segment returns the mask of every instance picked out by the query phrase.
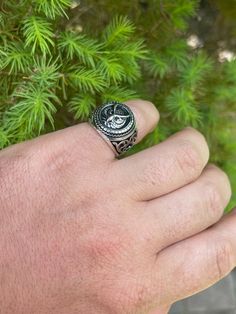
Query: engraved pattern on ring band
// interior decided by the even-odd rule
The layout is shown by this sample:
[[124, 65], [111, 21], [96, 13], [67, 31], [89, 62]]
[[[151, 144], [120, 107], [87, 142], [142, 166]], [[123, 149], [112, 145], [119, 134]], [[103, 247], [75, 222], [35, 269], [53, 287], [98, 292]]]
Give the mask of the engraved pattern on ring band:
[[96, 108], [93, 113], [90, 121], [94, 127], [104, 135], [109, 140], [112, 145], [115, 152], [119, 155], [131, 148], [134, 144], [137, 138], [137, 132], [135, 120], [134, 116], [132, 112], [129, 107], [124, 104], [117, 102], [113, 101]]

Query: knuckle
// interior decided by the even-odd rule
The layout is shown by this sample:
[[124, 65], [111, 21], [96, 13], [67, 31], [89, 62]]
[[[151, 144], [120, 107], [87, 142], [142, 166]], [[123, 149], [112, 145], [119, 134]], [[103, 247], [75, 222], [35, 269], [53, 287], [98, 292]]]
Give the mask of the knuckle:
[[232, 244], [228, 241], [224, 240], [220, 240], [216, 245], [214, 250], [215, 268], [215, 276], [217, 280], [219, 280], [226, 276], [233, 268], [234, 266], [233, 258], [234, 260], [234, 252]]
[[145, 168], [140, 175], [141, 175], [141, 179], [139, 181], [144, 187], [147, 183], [151, 186], [155, 186], [159, 188], [161, 186], [165, 183], [166, 183], [166, 178], [170, 175], [170, 171], [169, 166], [165, 159], [161, 155], [160, 157], [159, 155], [158, 160], [150, 161], [150, 162], [146, 164]]
[[149, 163], [151, 164], [147, 165], [145, 170], [143, 174], [143, 182], [141, 180], [141, 185], [144, 182], [145, 184], [149, 182], [150, 182], [150, 184], [154, 186], [156, 185], [158, 186], [162, 181], [162, 173], [160, 173], [159, 168], [154, 166], [153, 163]]
[[177, 152], [176, 155], [176, 161], [177, 165], [185, 177], [188, 178], [191, 176], [195, 176], [200, 174], [203, 166], [203, 163], [200, 156], [195, 147], [190, 141], [184, 141], [179, 147]]
[[217, 221], [222, 216], [224, 208], [222, 200], [221, 194], [218, 187], [217, 187], [216, 183], [211, 182], [207, 182], [204, 186], [204, 193], [205, 195], [203, 203], [204, 209], [206, 209], [208, 214], [210, 218], [215, 220]]

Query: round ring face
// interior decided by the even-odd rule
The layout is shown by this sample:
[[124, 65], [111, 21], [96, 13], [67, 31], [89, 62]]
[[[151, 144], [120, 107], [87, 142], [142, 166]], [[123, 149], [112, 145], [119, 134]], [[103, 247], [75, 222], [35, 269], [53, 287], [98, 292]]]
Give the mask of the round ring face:
[[105, 134], [110, 137], [119, 137], [123, 136], [131, 131], [135, 128], [134, 116], [131, 110], [126, 105], [116, 102], [112, 102], [99, 107], [94, 111], [93, 118], [94, 125], [99, 129]]
[[129, 107], [124, 104], [117, 102], [113, 101], [103, 105], [95, 109], [91, 118], [91, 122], [95, 127], [99, 131], [108, 138], [118, 154], [120, 154], [125, 151], [132, 147], [136, 139], [137, 135], [136, 125], [134, 116], [132, 112]]

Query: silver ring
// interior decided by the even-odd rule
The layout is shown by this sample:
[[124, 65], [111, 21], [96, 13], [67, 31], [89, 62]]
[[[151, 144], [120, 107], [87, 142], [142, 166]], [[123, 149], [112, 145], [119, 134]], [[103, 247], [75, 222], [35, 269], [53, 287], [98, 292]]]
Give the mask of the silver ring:
[[117, 156], [125, 152], [131, 148], [134, 144], [137, 138], [137, 131], [135, 119], [134, 115], [130, 108], [124, 104], [115, 101], [111, 101], [96, 108], [92, 114], [90, 122], [104, 139], [111, 144], [111, 146]]

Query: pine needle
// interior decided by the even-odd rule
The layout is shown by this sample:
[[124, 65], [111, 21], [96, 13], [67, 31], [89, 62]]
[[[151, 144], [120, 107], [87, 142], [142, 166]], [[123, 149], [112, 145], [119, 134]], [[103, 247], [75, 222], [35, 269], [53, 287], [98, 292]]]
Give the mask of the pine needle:
[[163, 79], [165, 75], [167, 75], [171, 70], [170, 66], [168, 62], [168, 59], [163, 56], [164, 55], [158, 54], [154, 54], [154, 52], [148, 63], [148, 68], [152, 76], [153, 74], [154, 78], [159, 78]]
[[103, 36], [106, 46], [108, 46], [119, 43], [119, 42], [127, 40], [133, 34], [135, 29], [134, 26], [127, 17], [121, 16], [116, 16], [106, 28], [103, 33]]
[[4, 120], [4, 128], [14, 133], [17, 130], [21, 130], [22, 128], [25, 130], [25, 134], [28, 135], [35, 133], [39, 135], [41, 131], [45, 128], [46, 121], [50, 122], [53, 127], [54, 123], [53, 114], [56, 112], [56, 108], [53, 102], [59, 102], [58, 98], [51, 92], [43, 89], [38, 86], [34, 86], [31, 82], [27, 85], [20, 88], [22, 89], [15, 91], [13, 95], [17, 100], [16, 104], [13, 106], [6, 112]]
[[30, 66], [31, 57], [30, 53], [26, 50], [25, 50], [23, 45], [21, 44], [23, 43], [10, 43], [1, 53], [1, 50], [0, 53], [2, 55], [1, 60], [0, 68], [3, 69], [8, 69], [8, 73], [11, 74], [13, 73], [16, 74], [19, 72], [25, 73], [26, 69]]
[[204, 81], [205, 77], [209, 74], [212, 69], [212, 61], [207, 57], [203, 54], [202, 53], [195, 56], [189, 61], [184, 65], [182, 67], [180, 70], [180, 79], [182, 83], [183, 84], [192, 88], [195, 88]]
[[104, 78], [99, 71], [95, 70], [86, 69], [86, 68], [81, 67], [77, 69], [74, 68], [73, 71], [69, 72], [68, 75], [69, 79], [74, 86], [84, 92], [91, 92], [92, 94], [96, 92], [101, 92], [104, 88], [106, 85]]
[[53, 60], [50, 58], [48, 61], [45, 56], [41, 58], [35, 58], [34, 61], [33, 69], [30, 70], [30, 80], [39, 86], [48, 89], [54, 87], [56, 88], [60, 75], [59, 71], [60, 65], [57, 64], [58, 60], [59, 59]]
[[72, 98], [68, 105], [69, 105], [69, 111], [73, 113], [74, 113], [74, 118], [78, 120], [84, 120], [88, 118], [91, 113], [93, 108], [95, 108], [96, 104], [96, 102], [95, 98], [91, 95], [87, 93], [80, 93]]
[[76, 57], [83, 63], [87, 65], [92, 65], [90, 66], [95, 67], [95, 63], [94, 60], [101, 47], [101, 44], [99, 45], [96, 40], [95, 40], [88, 38], [84, 35], [79, 35], [73, 32], [69, 31], [62, 33], [59, 39], [58, 47], [61, 51], [65, 53], [66, 57], [67, 58], [71, 60]]
[[25, 47], [30, 47], [33, 55], [38, 47], [44, 55], [48, 53], [49, 54], [51, 54], [50, 47], [50, 46], [54, 46], [53, 36], [53, 32], [51, 26], [51, 24], [46, 20], [40, 17], [32, 16], [30, 16], [23, 21], [23, 31], [25, 38]]
[[166, 99], [166, 105], [169, 111], [173, 114], [174, 114], [176, 120], [183, 125], [187, 126], [189, 125], [193, 125], [191, 126], [196, 127], [200, 125], [202, 121], [202, 117], [201, 114], [197, 108], [192, 94], [191, 91], [186, 90], [182, 88], [175, 88], [171, 93]]
[[105, 102], [114, 100], [120, 102], [124, 102], [131, 99], [135, 99], [139, 98], [139, 96], [137, 92], [129, 89], [127, 88], [116, 86], [118, 87], [113, 86], [104, 91], [104, 92], [102, 95], [102, 101]]
[[44, 14], [49, 18], [54, 19], [58, 16], [60, 16], [64, 15], [67, 17], [68, 17], [65, 10], [70, 7], [72, 1], [70, 0], [34, 0], [36, 7], [36, 9]]
[[98, 64], [98, 71], [106, 78], [109, 83], [116, 83], [121, 82], [124, 78], [125, 80], [125, 72], [124, 67], [120, 64], [118, 59], [113, 57], [105, 56], [107, 57], [102, 57], [101, 56], [100, 61]]

